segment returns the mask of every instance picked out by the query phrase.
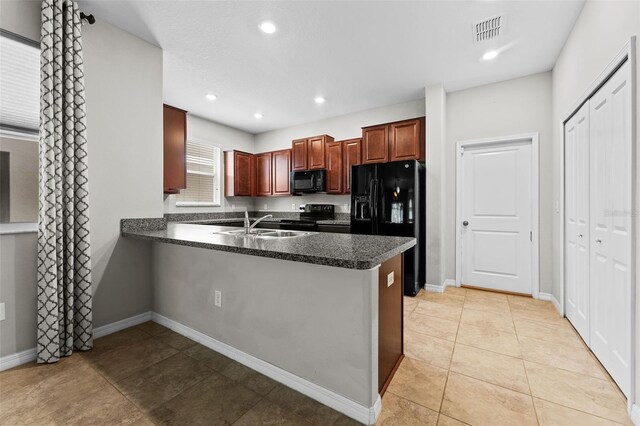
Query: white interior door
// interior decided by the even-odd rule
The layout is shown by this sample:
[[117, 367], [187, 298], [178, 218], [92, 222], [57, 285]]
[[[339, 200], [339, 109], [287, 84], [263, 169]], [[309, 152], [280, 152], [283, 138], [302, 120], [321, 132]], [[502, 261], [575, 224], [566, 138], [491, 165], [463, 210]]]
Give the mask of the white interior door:
[[532, 224], [532, 147], [530, 140], [478, 146], [466, 146], [462, 154], [462, 177], [461, 216], [462, 258], [462, 284], [465, 285], [526, 294], [532, 294], [532, 244], [531, 240]]
[[630, 64], [626, 62], [590, 100], [590, 146], [591, 182], [590, 186], [591, 268], [591, 348], [625, 394], [629, 396], [631, 355], [631, 313], [632, 193], [632, 101]]
[[565, 253], [566, 315], [588, 346], [590, 339], [589, 305], [590, 301], [589, 274], [590, 263], [589, 252], [590, 239], [589, 232], [589, 140], [590, 130], [589, 121], [589, 101], [565, 124]]

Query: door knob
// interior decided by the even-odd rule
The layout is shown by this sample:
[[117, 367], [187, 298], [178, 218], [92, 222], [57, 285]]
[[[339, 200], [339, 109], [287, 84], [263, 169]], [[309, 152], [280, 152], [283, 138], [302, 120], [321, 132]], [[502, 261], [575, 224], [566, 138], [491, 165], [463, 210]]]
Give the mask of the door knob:
[[581, 238], [583, 237], [583, 234], [578, 234], [578, 237]]
[[463, 220], [463, 226], [466, 226], [464, 227], [468, 226], [469, 222], [465, 220], [464, 222]]
[[596, 239], [595, 242], [598, 243], [602, 243], [602, 240], [600, 239]]

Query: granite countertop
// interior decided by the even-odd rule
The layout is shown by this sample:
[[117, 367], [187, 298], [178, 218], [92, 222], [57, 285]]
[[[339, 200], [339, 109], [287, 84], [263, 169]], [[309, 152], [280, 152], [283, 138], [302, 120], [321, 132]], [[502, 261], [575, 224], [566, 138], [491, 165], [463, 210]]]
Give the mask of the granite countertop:
[[[196, 224], [222, 224], [243, 222], [245, 218], [239, 217], [235, 218], [229, 218], [209, 219], [195, 220], [185, 221], [181, 223]], [[320, 225], [337, 225], [350, 226], [350, 220], [330, 219], [332, 220], [319, 220], [316, 222]], [[276, 217], [272, 218], [263, 219], [260, 223], [278, 223], [286, 218]], [[250, 221], [253, 222], [259, 218], [257, 217], [250, 217]]]
[[415, 238], [403, 237], [377, 236], [334, 233], [317, 233], [303, 237], [272, 239], [226, 235], [218, 233], [235, 229], [242, 229], [219, 226], [177, 223], [169, 223], [166, 229], [152, 230], [122, 230], [122, 236], [171, 244], [181, 245], [293, 261], [352, 269], [370, 269], [399, 254], [413, 247], [416, 243]]

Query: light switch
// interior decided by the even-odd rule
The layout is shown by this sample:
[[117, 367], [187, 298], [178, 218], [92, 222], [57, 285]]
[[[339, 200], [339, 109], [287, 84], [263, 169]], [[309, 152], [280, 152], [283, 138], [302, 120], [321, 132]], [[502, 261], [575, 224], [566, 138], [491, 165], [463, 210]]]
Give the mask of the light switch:
[[394, 270], [387, 275], [387, 287], [390, 287], [394, 282]]
[[3, 302], [1, 303], [0, 304], [0, 321], [6, 320], [5, 319], [5, 303]]

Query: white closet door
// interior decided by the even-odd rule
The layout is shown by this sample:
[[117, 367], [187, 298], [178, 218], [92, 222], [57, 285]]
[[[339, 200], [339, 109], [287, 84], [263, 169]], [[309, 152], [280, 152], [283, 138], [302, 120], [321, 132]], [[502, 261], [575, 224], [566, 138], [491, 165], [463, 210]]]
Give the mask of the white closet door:
[[591, 180], [590, 184], [591, 270], [591, 348], [624, 393], [628, 396], [630, 388], [630, 344], [631, 340], [630, 319], [631, 314], [632, 190], [632, 143], [631, 139], [632, 103], [630, 64], [626, 62], [590, 100], [590, 148]]
[[566, 299], [566, 315], [588, 346], [590, 340], [589, 308], [590, 300], [589, 277], [589, 162], [589, 101], [565, 124], [565, 255]]

